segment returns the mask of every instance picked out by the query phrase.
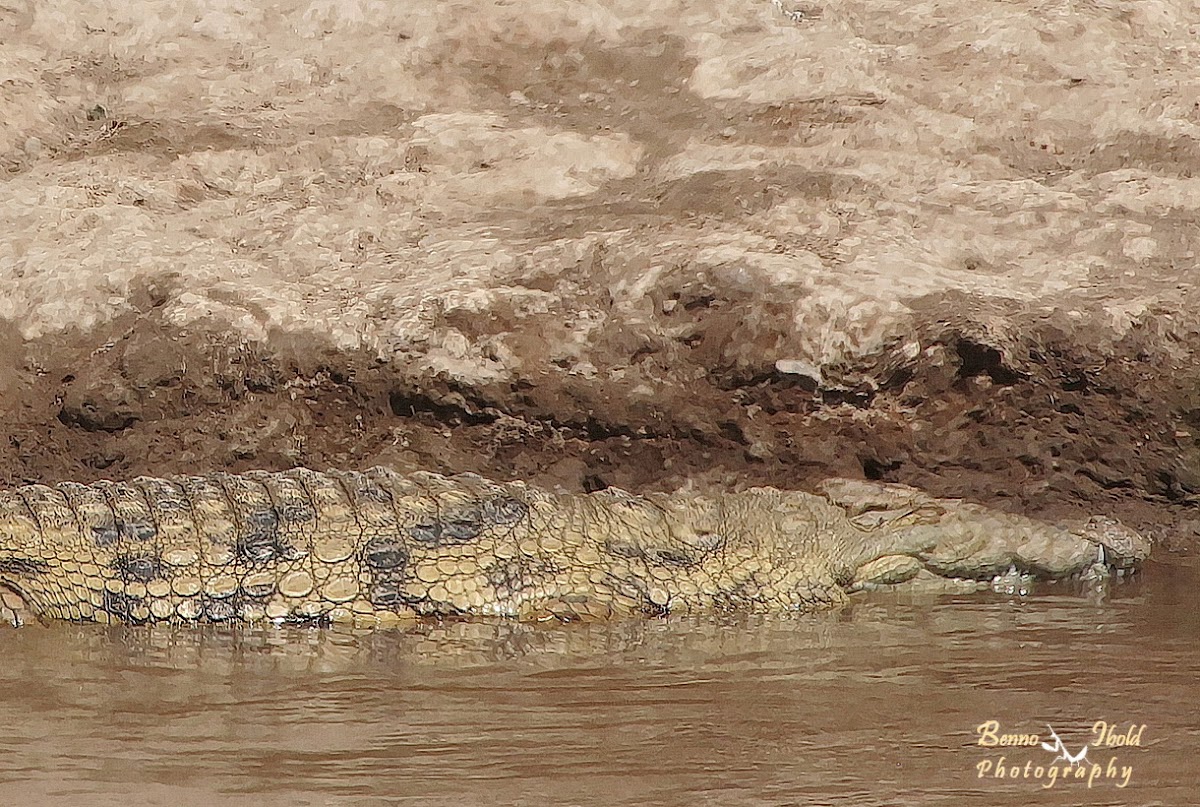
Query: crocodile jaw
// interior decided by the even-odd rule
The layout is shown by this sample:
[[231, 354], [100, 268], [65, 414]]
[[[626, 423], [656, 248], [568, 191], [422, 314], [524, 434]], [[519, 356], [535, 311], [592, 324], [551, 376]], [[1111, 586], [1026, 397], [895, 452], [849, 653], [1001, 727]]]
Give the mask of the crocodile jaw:
[[1111, 518], [1095, 515], [1083, 524], [1060, 526], [958, 500], [941, 500], [905, 486], [847, 480], [829, 480], [821, 488], [828, 500], [842, 508], [859, 534], [848, 543], [847, 558], [851, 558], [848, 590], [877, 589], [921, 580], [933, 584], [944, 580], [946, 590], [968, 590], [974, 583], [1016, 578], [1056, 580], [1107, 577], [1112, 569], [1121, 574], [1136, 568], [1151, 554], [1147, 539]]

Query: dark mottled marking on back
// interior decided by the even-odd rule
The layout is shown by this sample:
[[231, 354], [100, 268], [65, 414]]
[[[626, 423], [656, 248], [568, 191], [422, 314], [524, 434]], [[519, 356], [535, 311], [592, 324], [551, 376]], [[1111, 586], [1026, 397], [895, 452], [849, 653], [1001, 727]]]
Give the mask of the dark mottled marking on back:
[[300, 551], [282, 539], [279, 530], [280, 519], [274, 509], [259, 509], [245, 513], [243, 517], [243, 528], [246, 532], [236, 540], [235, 550], [240, 558], [253, 564], [267, 563], [279, 559], [294, 559], [303, 555]]
[[458, 543], [470, 541], [475, 538], [483, 531], [484, 526], [479, 508], [471, 508], [452, 515], [443, 521], [442, 532], [443, 543]]
[[275, 509], [273, 495], [260, 474], [250, 474], [238, 476], [222, 473], [212, 474], [209, 480], [220, 492], [220, 497], [225, 504], [235, 529], [235, 535], [232, 540], [232, 548], [240, 561], [253, 565], [268, 563], [281, 558], [295, 558], [302, 554], [280, 537], [279, 530], [280, 518]]
[[467, 542], [477, 537], [484, 529], [480, 508], [472, 506], [464, 506], [447, 512], [441, 520], [426, 516], [408, 528], [408, 532], [411, 537], [422, 543], [433, 546], [449, 545]]
[[426, 518], [408, 527], [408, 534], [415, 540], [431, 546], [440, 546], [464, 543], [476, 538], [483, 530], [484, 526], [480, 520], [478, 511], [461, 513], [442, 520]]
[[157, 535], [157, 530], [154, 525], [145, 523], [126, 523], [119, 526], [122, 536], [134, 541], [143, 542], [153, 539]]
[[641, 607], [642, 613], [648, 616], [657, 617], [665, 617], [669, 615], [670, 611], [667, 604], [661, 604], [656, 603], [647, 595], [642, 602]]
[[133, 609], [140, 604], [137, 599], [124, 594], [105, 590], [102, 609], [113, 616], [118, 617], [129, 624], [140, 624], [148, 620], [136, 618], [133, 614]]
[[[295, 482], [303, 494], [303, 502], [298, 502], [293, 509], [295, 513], [297, 522], [318, 522], [317, 529], [320, 529], [320, 512], [317, 506], [317, 498], [314, 493], [307, 475], [315, 475], [315, 473], [303, 468], [298, 468], [286, 473], [288, 478]], [[284, 516], [285, 520], [292, 521], [292, 517]]]
[[396, 611], [411, 611], [423, 616], [452, 616], [464, 613], [449, 603], [411, 595], [397, 582], [390, 580], [376, 582], [369, 590], [367, 599], [378, 608]]
[[204, 618], [214, 622], [226, 622], [234, 619], [240, 614], [236, 605], [231, 599], [210, 599], [206, 598], [203, 602], [202, 607], [202, 613]]
[[245, 518], [246, 529], [250, 532], [258, 532], [268, 534], [278, 534], [280, 520], [274, 509], [260, 509], [246, 513]]
[[481, 509], [481, 514], [483, 518], [493, 523], [503, 525], [513, 524], [525, 518], [528, 512], [528, 506], [523, 502], [509, 496], [498, 496], [484, 502]]
[[250, 584], [244, 581], [240, 584], [242, 592], [253, 600], [260, 600], [268, 597], [274, 594], [277, 585], [273, 579], [265, 582]]
[[644, 559], [644, 552], [642, 548], [630, 542], [609, 540], [606, 544], [607, 551], [616, 556], [627, 559]]
[[409, 561], [410, 553], [401, 541], [393, 537], [381, 537], [372, 539], [363, 549], [363, 559], [367, 566], [376, 570], [393, 570], [405, 566]]
[[47, 561], [18, 558], [0, 558], [0, 574], [6, 574], [29, 577], [38, 575], [49, 571], [50, 565]]
[[732, 588], [723, 590], [713, 596], [714, 609], [732, 612], [742, 611], [762, 601], [759, 594], [750, 594], [748, 581], [743, 581], [735, 584]]
[[190, 511], [190, 504], [178, 485], [169, 479], [161, 479], [146, 477], [137, 479], [152, 514], [155, 510], [166, 513], [176, 513]]
[[115, 559], [113, 566], [125, 581], [148, 582], [152, 580], [165, 577], [163, 564], [160, 558], [150, 555], [121, 555]]
[[368, 597], [371, 603], [378, 607], [386, 609], [394, 609], [398, 607], [403, 607], [408, 605], [407, 599], [399, 584], [393, 581], [381, 581], [371, 586]]
[[283, 557], [292, 558], [304, 557], [311, 548], [311, 539], [319, 516], [306, 488], [294, 474], [271, 474], [261, 473], [254, 477], [264, 489], [270, 502], [274, 520], [275, 548]]
[[621, 558], [642, 560], [655, 565], [688, 568], [697, 566], [700, 562], [698, 557], [685, 549], [679, 548], [649, 547], [643, 547], [629, 541], [615, 540], [608, 540], [605, 545], [608, 552]]
[[277, 507], [279, 521], [291, 524], [296, 524], [310, 522], [316, 518], [315, 508], [307, 502], [288, 501], [280, 503]]
[[348, 473], [343, 475], [343, 481], [349, 482], [346, 486], [356, 497], [369, 501], [386, 504], [391, 504], [393, 500], [391, 493], [368, 475], [360, 473]]
[[110, 546], [123, 539], [135, 542], [145, 542], [153, 539], [157, 534], [157, 530], [153, 525], [144, 523], [128, 523], [116, 522], [111, 524], [99, 525], [93, 525], [90, 529], [92, 541], [98, 547], [102, 548]]
[[435, 520], [426, 519], [418, 522], [412, 525], [408, 528], [408, 534], [415, 540], [428, 545], [436, 545], [440, 543], [442, 528], [441, 523]]
[[698, 560], [686, 551], [668, 548], [648, 548], [643, 551], [643, 556], [648, 562], [659, 565], [687, 568], [697, 566]]
[[234, 549], [242, 559], [254, 563], [269, 563], [277, 557], [276, 541], [275, 536], [258, 532], [253, 533], [240, 537]]
[[95, 525], [91, 527], [91, 537], [94, 544], [98, 547], [102, 548], [110, 546], [118, 541], [121, 536], [121, 527], [116, 524], [109, 524], [105, 525]]
[[158, 525], [155, 519], [154, 506], [142, 485], [130, 483], [118, 483], [121, 490], [127, 491], [130, 496], [130, 503], [134, 503], [134, 509], [144, 509], [145, 519], [139, 519], [117, 518], [121, 525], [121, 537], [136, 542], [147, 542], [158, 536]]
[[486, 574], [488, 581], [500, 597], [505, 598], [522, 591], [533, 584], [532, 570], [520, 561], [502, 562], [488, 568]]

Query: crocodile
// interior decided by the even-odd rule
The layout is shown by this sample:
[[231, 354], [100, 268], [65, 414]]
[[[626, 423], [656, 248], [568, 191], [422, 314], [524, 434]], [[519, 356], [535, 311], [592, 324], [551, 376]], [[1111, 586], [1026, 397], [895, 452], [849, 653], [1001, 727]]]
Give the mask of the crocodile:
[[0, 491], [0, 587], [5, 615], [119, 624], [161, 622], [299, 622], [379, 624], [422, 618], [602, 619], [629, 614], [821, 609], [845, 604], [855, 592], [930, 582], [974, 589], [1010, 572], [1054, 579], [1133, 569], [1149, 555], [1149, 545], [1139, 534], [1104, 516], [1065, 528], [954, 499], [938, 499], [905, 485], [830, 479], [812, 493], [765, 488], [719, 493], [684, 492], [635, 495], [613, 488], [587, 494], [552, 492], [519, 482], [493, 482], [476, 475], [402, 474], [379, 466], [362, 472], [293, 470], [26, 486]]

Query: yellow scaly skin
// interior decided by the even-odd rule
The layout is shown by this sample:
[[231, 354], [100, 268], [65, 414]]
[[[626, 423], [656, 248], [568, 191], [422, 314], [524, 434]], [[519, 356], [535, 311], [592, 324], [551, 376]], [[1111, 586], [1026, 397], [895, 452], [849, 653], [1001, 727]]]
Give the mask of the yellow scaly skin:
[[473, 475], [399, 474], [381, 467], [363, 472], [258, 472], [82, 484], [32, 485], [0, 492], [0, 584], [9, 617], [25, 609], [41, 617], [110, 623], [306, 621], [380, 624], [418, 617], [605, 618], [619, 615], [717, 611], [808, 610], [838, 605], [859, 589], [929, 581], [947, 583], [986, 580], [1010, 568], [1058, 579], [1107, 566], [1131, 567], [1148, 556], [1144, 539], [1105, 518], [1071, 530], [952, 500], [937, 500], [904, 486], [833, 480], [817, 495], [764, 488], [716, 495], [685, 493], [633, 496], [614, 489], [586, 495], [552, 494], [520, 483], [495, 483]]

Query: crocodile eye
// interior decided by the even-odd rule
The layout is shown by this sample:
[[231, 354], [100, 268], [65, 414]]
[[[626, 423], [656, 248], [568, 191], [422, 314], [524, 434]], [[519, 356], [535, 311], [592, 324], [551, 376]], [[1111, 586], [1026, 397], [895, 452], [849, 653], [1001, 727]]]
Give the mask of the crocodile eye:
[[694, 548], [706, 552], [710, 552], [718, 550], [726, 544], [727, 540], [725, 536], [719, 533], [707, 530], [697, 530], [690, 536], [685, 539], [688, 544]]

